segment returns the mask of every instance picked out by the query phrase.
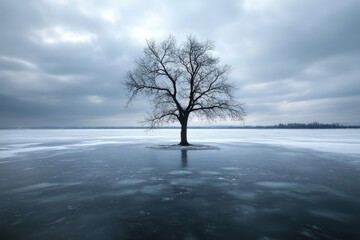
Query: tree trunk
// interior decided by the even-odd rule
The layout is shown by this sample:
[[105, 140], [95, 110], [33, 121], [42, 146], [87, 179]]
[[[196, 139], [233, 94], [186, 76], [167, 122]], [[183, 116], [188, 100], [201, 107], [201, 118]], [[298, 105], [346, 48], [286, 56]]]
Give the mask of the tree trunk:
[[179, 145], [184, 146], [188, 146], [190, 145], [187, 140], [187, 126], [188, 118], [186, 117], [185, 116], [182, 122], [181, 120], [181, 143], [180, 141]]

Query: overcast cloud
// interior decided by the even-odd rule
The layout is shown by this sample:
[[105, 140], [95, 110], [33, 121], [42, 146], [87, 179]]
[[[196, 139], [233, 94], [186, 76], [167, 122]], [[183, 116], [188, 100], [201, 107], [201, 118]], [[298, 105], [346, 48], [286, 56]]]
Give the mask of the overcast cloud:
[[181, 42], [188, 34], [193, 34], [200, 40], [213, 40], [222, 63], [233, 65], [230, 79], [236, 83], [239, 89], [237, 93], [238, 99], [246, 104], [248, 115], [245, 124], [276, 124], [280, 122], [336, 122], [348, 124], [360, 124], [360, 0], [275, 0], [212, 1], [108, 0], [11, 0], [0, 0], [0, 126], [64, 126], [135, 125], [144, 118], [148, 110], [146, 99], [139, 99], [126, 109], [125, 105], [127, 98], [122, 82], [126, 71], [134, 68], [133, 61], [141, 55], [147, 38], [162, 40], [171, 33]]

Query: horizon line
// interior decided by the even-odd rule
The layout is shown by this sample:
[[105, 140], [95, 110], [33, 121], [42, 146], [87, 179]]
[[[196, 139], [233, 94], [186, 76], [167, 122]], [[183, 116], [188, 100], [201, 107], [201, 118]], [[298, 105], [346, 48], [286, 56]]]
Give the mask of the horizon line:
[[[204, 126], [198, 125], [192, 126], [188, 126], [188, 129], [233, 129], [260, 128], [258, 129], [265, 128], [287, 129], [292, 128], [306, 128], [310, 129], [319, 128], [360, 128], [360, 124], [345, 124], [347, 125], [336, 123], [288, 123], [284, 124], [280, 122], [279, 124], [267, 125], [216, 125]], [[72, 125], [66, 126], [49, 126], [43, 125], [45, 126], [19, 126], [5, 127], [7, 126], [0, 127], [1, 130], [8, 129], [181, 129], [181, 126], [159, 126], [155, 127], [139, 126], [100, 126], [102, 125], [94, 126], [70, 126]]]

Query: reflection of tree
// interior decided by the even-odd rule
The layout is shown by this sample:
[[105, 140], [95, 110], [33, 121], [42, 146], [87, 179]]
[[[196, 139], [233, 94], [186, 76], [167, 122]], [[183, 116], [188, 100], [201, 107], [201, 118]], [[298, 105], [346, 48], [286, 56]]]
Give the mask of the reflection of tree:
[[187, 168], [188, 157], [187, 152], [189, 150], [185, 149], [182, 149], [181, 152], [181, 164], [182, 168]]

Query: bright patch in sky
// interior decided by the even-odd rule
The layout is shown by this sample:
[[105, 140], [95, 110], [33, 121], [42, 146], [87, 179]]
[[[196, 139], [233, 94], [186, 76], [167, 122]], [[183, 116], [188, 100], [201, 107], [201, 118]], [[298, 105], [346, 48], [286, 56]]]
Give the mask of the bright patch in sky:
[[166, 31], [164, 29], [165, 21], [159, 15], [155, 14], [146, 14], [144, 18], [140, 21], [140, 23], [134, 26], [129, 27], [128, 29], [133, 39], [142, 43], [147, 39], [151, 39], [154, 38], [154, 39], [163, 37], [166, 35]]
[[43, 42], [48, 44], [65, 43], [67, 42], [72, 43], [89, 43], [96, 39], [98, 37], [94, 34], [80, 31], [81, 32], [72, 31], [65, 28], [61, 26], [55, 26], [57, 27], [50, 28], [40, 31], [40, 35]]
[[117, 22], [118, 18], [117, 14], [114, 12], [110, 10], [102, 10], [101, 12], [100, 10], [100, 15], [104, 20], [109, 22], [113, 24], [115, 24]]
[[91, 95], [87, 97], [88, 101], [89, 101], [94, 104], [99, 104], [103, 103], [105, 99], [102, 97], [95, 95]]

